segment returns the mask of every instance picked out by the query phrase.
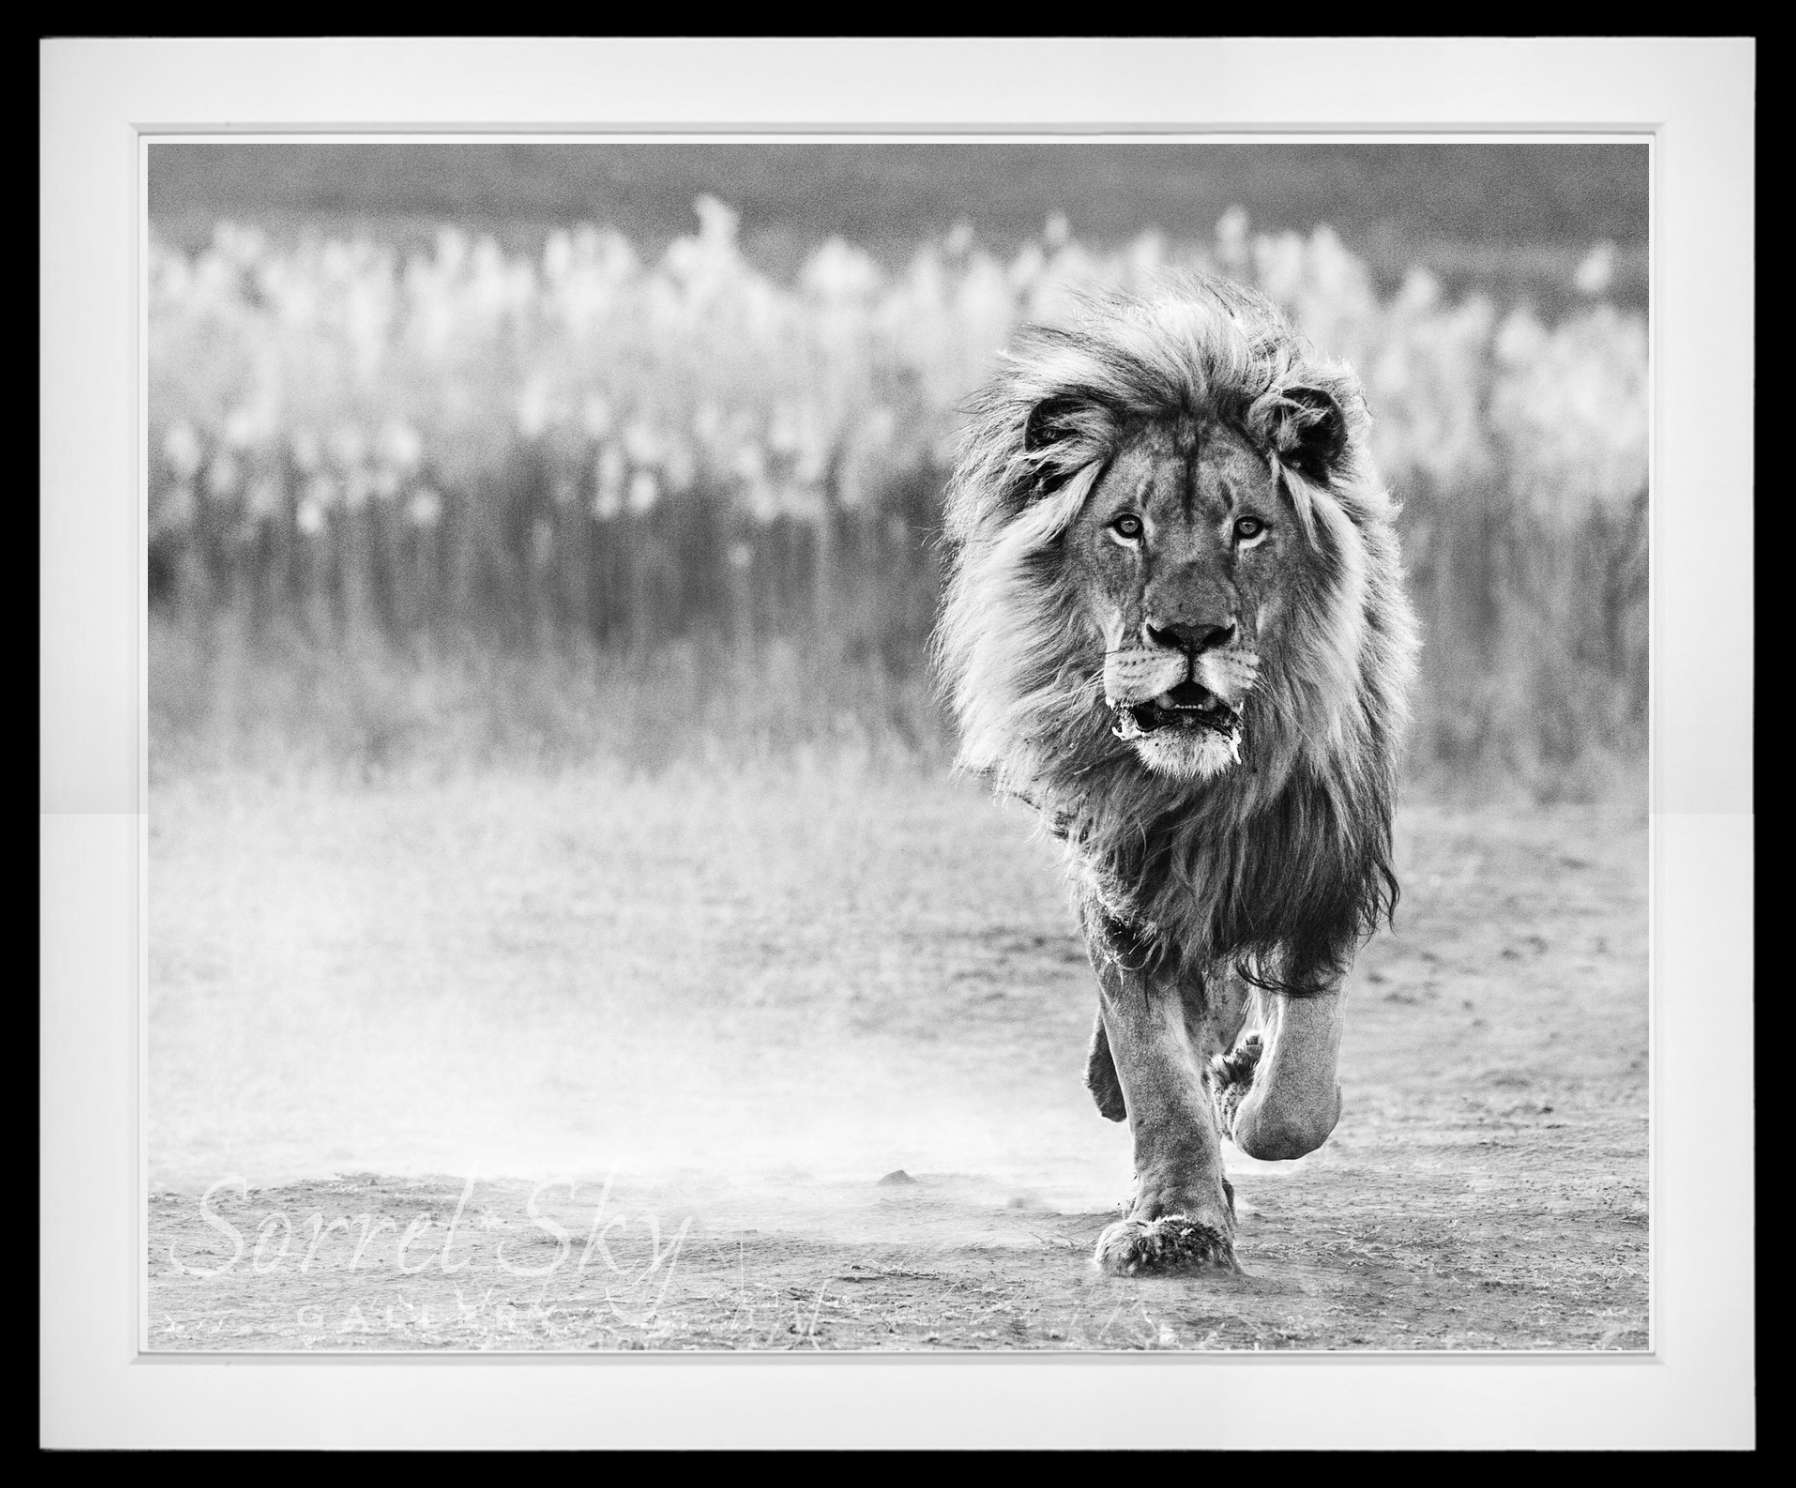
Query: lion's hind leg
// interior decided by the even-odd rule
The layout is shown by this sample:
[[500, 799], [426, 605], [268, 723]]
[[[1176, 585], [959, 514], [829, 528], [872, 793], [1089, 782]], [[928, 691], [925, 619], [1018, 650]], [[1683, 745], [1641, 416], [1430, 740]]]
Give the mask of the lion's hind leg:
[[1236, 1113], [1242, 1100], [1252, 1089], [1263, 1049], [1260, 1034], [1252, 1033], [1246, 1036], [1228, 1053], [1216, 1056], [1211, 1062], [1211, 1085], [1222, 1130], [1232, 1136]]
[[1127, 1120], [1127, 1107], [1109, 1044], [1101, 1011], [1097, 1017], [1087, 1061], [1085, 1081], [1101, 1115], [1110, 1121], [1121, 1122]]

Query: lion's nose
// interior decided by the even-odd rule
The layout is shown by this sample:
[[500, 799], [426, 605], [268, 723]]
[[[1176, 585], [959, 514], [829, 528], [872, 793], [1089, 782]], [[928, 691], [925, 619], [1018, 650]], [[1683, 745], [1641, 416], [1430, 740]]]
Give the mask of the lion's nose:
[[1149, 620], [1144, 627], [1148, 641], [1163, 647], [1182, 650], [1193, 656], [1229, 645], [1234, 638], [1236, 628], [1233, 621], [1221, 624], [1188, 624], [1179, 622], [1159, 624]]

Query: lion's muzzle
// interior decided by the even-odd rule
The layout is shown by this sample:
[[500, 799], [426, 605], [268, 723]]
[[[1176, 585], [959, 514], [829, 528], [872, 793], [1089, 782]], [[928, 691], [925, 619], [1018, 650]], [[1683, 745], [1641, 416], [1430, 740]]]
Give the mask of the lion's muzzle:
[[1140, 703], [1112, 702], [1116, 714], [1115, 733], [1125, 739], [1140, 737], [1165, 729], [1180, 730], [1204, 729], [1232, 737], [1238, 727], [1238, 714], [1226, 701], [1194, 681], [1186, 681], [1153, 698]]
[[1157, 647], [1137, 647], [1109, 652], [1104, 673], [1106, 699], [1115, 714], [1114, 733], [1129, 741], [1165, 731], [1218, 734], [1234, 745], [1239, 735], [1242, 703], [1258, 674], [1258, 658], [1242, 650], [1206, 652], [1193, 657], [1184, 651]]

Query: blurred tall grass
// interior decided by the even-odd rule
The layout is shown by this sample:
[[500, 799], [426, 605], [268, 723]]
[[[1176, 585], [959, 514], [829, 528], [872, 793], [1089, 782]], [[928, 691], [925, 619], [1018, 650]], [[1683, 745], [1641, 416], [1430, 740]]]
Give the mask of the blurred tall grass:
[[1203, 243], [1145, 234], [1121, 250], [1092, 251], [1052, 219], [1036, 241], [998, 257], [961, 229], [923, 242], [899, 272], [838, 238], [817, 245], [789, 285], [758, 271], [742, 253], [732, 210], [706, 197], [696, 231], [648, 262], [626, 236], [600, 227], [554, 232], [539, 255], [446, 229], [425, 249], [370, 235], [272, 240], [227, 224], [195, 252], [150, 237], [149, 287], [151, 773], [230, 764], [379, 772], [521, 759], [573, 763], [600, 755], [639, 764], [847, 751], [939, 768], [953, 752], [925, 667], [938, 583], [938, 505], [961, 405], [1018, 323], [1063, 315], [1076, 284], [1140, 285], [1167, 269], [1203, 265], [1259, 285], [1328, 353], [1349, 358], [1365, 379], [1380, 464], [1402, 503], [1405, 550], [1426, 643], [1411, 774], [1431, 794], [1521, 791], [1545, 800], [1643, 795], [1646, 739], [1646, 318], [1609, 300], [1614, 254], [1599, 246], [1577, 270], [1574, 308], [1552, 319], [1475, 294], [1453, 298], [1422, 268], [1385, 293], [1331, 230], [1258, 236], [1237, 210]]

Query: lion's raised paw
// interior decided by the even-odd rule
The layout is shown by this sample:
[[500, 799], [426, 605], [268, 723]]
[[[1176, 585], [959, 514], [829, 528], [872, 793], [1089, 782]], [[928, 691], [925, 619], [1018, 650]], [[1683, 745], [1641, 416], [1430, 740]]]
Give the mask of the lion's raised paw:
[[1125, 1277], [1213, 1271], [1234, 1272], [1239, 1270], [1229, 1236], [1209, 1224], [1176, 1215], [1152, 1220], [1125, 1219], [1111, 1225], [1099, 1236], [1093, 1263], [1107, 1275]]

